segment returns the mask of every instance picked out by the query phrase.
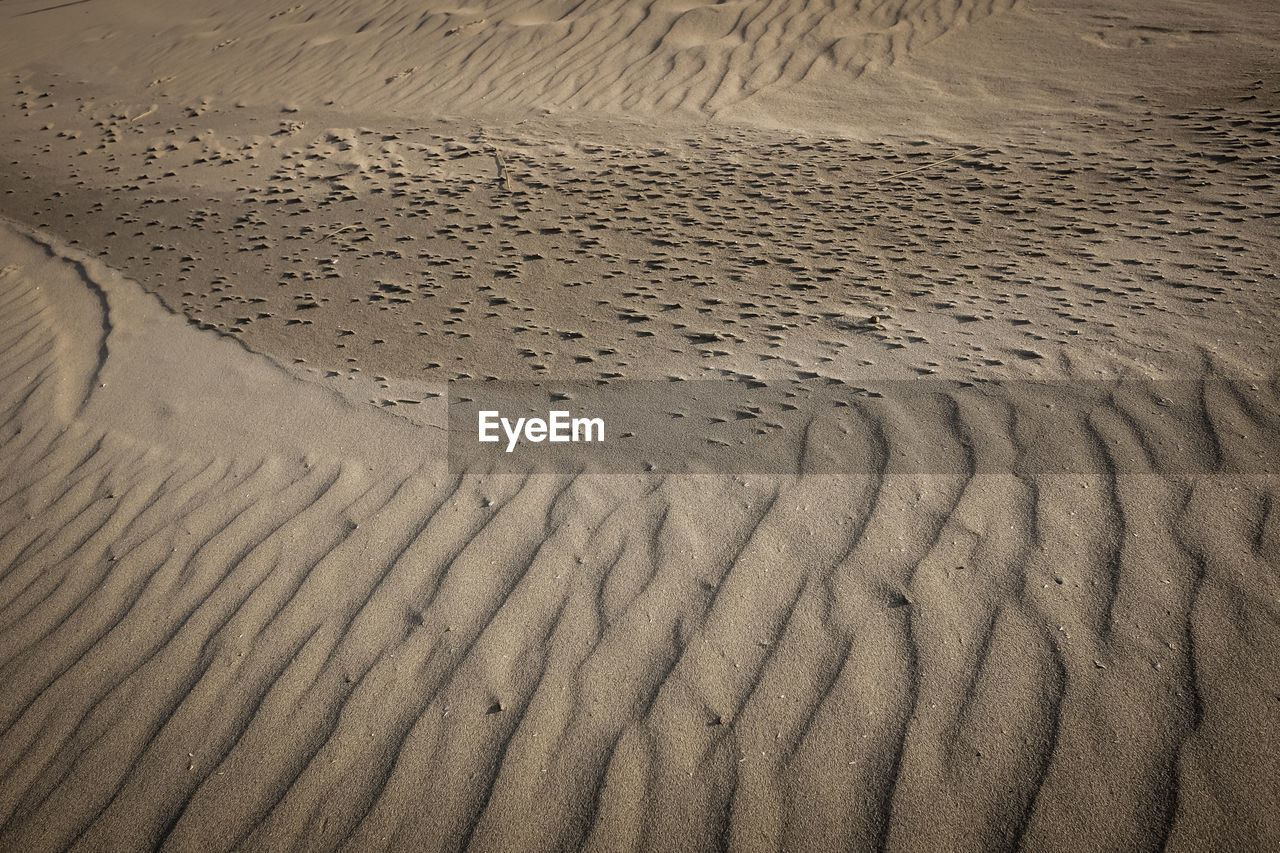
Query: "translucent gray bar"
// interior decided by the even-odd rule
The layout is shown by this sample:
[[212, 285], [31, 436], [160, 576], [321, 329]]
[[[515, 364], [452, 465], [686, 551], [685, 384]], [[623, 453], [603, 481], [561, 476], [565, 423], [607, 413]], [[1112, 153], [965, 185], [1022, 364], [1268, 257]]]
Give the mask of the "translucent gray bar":
[[[725, 380], [510, 383], [470, 381], [449, 386], [449, 460], [452, 471], [505, 473], [584, 472], [911, 474], [1042, 473], [1272, 474], [1280, 470], [1280, 396], [1275, 382], [1243, 379], [1050, 381], [1023, 380], [972, 382], [932, 379], [861, 382], [822, 379], [772, 383]], [[481, 411], [487, 414], [489, 441], [480, 441]]]

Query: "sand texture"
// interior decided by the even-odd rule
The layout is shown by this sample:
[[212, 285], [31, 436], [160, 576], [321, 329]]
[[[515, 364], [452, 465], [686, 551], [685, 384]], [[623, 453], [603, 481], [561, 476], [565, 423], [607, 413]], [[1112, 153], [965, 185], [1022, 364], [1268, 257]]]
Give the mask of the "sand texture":
[[[1280, 12], [1271, 1], [799, 0], [412, 3], [388, 0], [295, 3], [7, 0], [0, 11], [0, 850], [599, 851], [1263, 851], [1280, 844]], [[557, 400], [594, 401], [631, 432], [558, 466], [504, 467], [504, 457], [459, 455], [458, 409], [534, 383], [566, 383]]]

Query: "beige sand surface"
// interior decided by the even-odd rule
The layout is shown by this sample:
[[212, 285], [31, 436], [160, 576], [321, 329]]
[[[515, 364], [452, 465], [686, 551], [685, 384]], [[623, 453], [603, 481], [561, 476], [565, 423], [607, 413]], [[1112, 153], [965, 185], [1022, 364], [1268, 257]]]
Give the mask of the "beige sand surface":
[[[1280, 278], [1280, 7], [1263, 0], [999, 0], [471, 2], [209, 2], [5, 0], [0, 14], [0, 850], [1271, 850], [1280, 845]], [[741, 465], [725, 474], [598, 473], [636, 461], [612, 444], [586, 469], [518, 475], [449, 465], [449, 389], [482, 398], [484, 380], [587, 382], [605, 395], [635, 379], [668, 383], [670, 397], [644, 414], [653, 429], [677, 417], [689, 442]], [[861, 393], [834, 419], [755, 398], [795, 381]], [[679, 396], [708, 378], [741, 383], [742, 404], [719, 418]], [[917, 409], [866, 390], [904, 380], [938, 392]], [[1121, 394], [1128, 380], [1180, 391]]]

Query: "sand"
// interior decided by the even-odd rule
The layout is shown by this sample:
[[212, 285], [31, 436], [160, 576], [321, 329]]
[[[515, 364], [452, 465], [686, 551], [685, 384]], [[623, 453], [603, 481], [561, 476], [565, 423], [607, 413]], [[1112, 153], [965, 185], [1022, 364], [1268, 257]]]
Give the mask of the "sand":
[[[0, 750], [0, 850], [1270, 850], [1280, 844], [1280, 279], [1280, 10], [1267, 1], [924, 0], [835, 4], [796, 0], [474, 3], [9, 1], [0, 6]], [[533, 384], [551, 400], [599, 407], [624, 434], [557, 459], [476, 451], [459, 413]]]

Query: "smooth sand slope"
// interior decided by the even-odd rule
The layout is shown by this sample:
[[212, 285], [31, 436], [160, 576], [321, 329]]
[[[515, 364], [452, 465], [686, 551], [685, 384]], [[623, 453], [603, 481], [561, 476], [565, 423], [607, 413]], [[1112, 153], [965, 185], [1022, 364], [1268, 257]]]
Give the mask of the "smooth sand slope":
[[[1280, 165], [1280, 21], [1269, 3], [909, 2], [287, 3], [18, 2], [0, 4], [0, 657], [0, 850], [1271, 850], [1280, 840], [1280, 578], [1277, 176]], [[718, 475], [450, 470], [447, 389], [482, 395], [484, 380], [577, 380], [603, 394], [642, 379], [672, 387], [647, 417], [678, 420], [690, 446], [726, 448], [725, 429], [759, 441], [799, 475], [764, 474], [757, 455]], [[722, 419], [680, 398], [702, 378], [741, 382], [743, 403]], [[767, 396], [784, 381], [850, 393], [833, 418]], [[924, 407], [867, 390], [906, 380], [931, 391]], [[596, 470], [637, 461], [607, 445]]]

